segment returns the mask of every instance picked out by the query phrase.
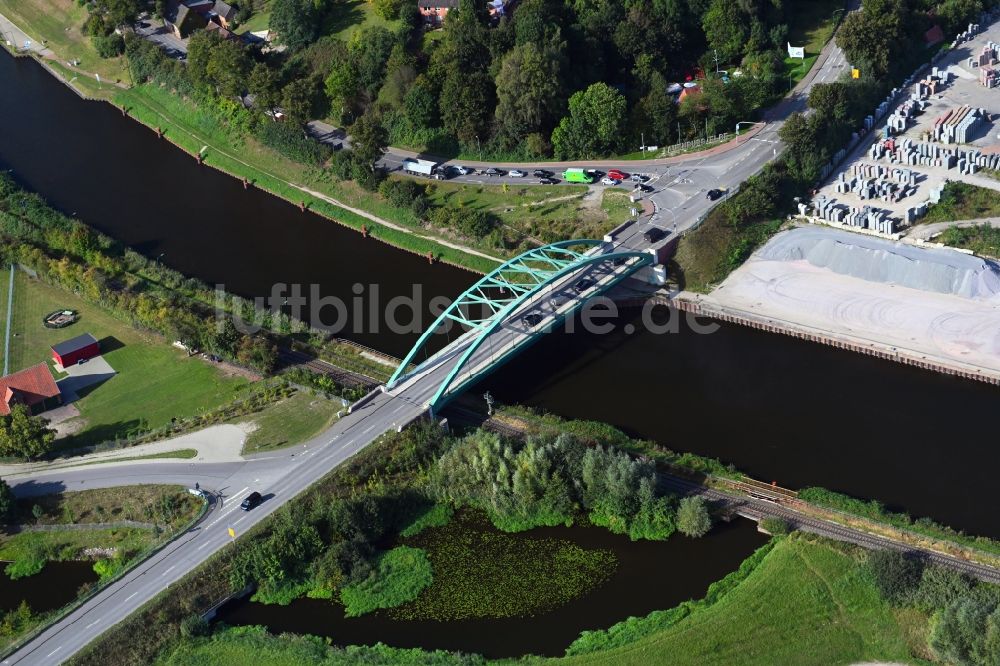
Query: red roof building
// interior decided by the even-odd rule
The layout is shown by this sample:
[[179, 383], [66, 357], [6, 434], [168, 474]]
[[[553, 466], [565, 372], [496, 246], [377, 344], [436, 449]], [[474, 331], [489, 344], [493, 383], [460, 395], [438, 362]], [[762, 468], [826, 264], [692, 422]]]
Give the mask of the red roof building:
[[46, 364], [40, 363], [32, 367], [10, 375], [0, 377], [0, 415], [8, 415], [14, 405], [19, 404], [26, 405], [33, 415], [61, 405], [61, 394]]
[[100, 354], [99, 342], [88, 332], [79, 336], [55, 345], [51, 348], [54, 362], [62, 368], [66, 368], [79, 362], [87, 360]]

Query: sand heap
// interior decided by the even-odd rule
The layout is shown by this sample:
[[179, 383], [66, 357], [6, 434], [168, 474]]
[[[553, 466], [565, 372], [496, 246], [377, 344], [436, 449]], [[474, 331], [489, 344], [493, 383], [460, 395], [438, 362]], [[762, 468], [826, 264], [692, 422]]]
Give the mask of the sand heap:
[[1000, 266], [996, 262], [946, 249], [917, 247], [902, 243], [829, 229], [799, 228], [777, 236], [756, 254], [756, 259], [775, 261], [805, 261], [813, 265], [872, 282], [899, 285], [915, 289], [978, 299], [1000, 300]]

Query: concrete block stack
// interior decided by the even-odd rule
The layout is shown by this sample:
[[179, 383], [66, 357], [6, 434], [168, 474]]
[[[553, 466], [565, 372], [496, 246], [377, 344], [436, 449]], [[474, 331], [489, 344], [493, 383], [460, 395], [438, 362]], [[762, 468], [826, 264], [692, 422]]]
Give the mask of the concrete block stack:
[[977, 149], [946, 148], [936, 144], [914, 141], [908, 138], [899, 138], [877, 142], [870, 147], [868, 155], [871, 160], [885, 160], [892, 164], [913, 166], [940, 167], [947, 169], [957, 169], [964, 174], [972, 174], [983, 168], [1000, 170], [1000, 154], [984, 154]]
[[1000, 78], [997, 71], [991, 67], [985, 67], [979, 70], [979, 78], [981, 85], [987, 88], [992, 88], [997, 86], [1000, 82]]
[[982, 47], [981, 51], [976, 60], [976, 64], [980, 67], [992, 66], [997, 63], [997, 51], [995, 42], [990, 41]]
[[973, 138], [974, 132], [980, 128], [984, 122], [984, 112], [980, 109], [975, 109], [966, 104], [946, 112], [937, 118], [934, 122], [931, 134], [931, 139], [945, 143], [966, 143]]
[[[885, 211], [875, 209], [870, 206], [865, 206], [860, 209], [852, 206], [842, 206], [826, 196], [821, 195], [812, 200], [812, 205], [815, 217], [824, 220], [864, 229], [868, 229], [883, 234], [891, 234], [896, 232], [897, 221], [889, 216]], [[799, 213], [806, 216], [808, 207], [804, 204], [799, 204]]]
[[918, 219], [922, 217], [926, 214], [928, 206], [928, 202], [924, 202], [913, 207], [907, 209], [905, 213], [905, 222], [908, 226], [913, 223]]

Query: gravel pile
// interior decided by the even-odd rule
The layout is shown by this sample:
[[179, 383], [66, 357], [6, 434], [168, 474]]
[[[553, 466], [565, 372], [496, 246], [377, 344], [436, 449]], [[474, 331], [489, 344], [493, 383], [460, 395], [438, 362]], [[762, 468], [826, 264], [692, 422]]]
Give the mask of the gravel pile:
[[899, 285], [915, 289], [978, 299], [1000, 300], [1000, 266], [995, 262], [951, 250], [918, 247], [888, 240], [823, 228], [798, 228], [776, 236], [755, 255], [757, 260], [784, 261], [805, 261], [813, 265], [872, 282]]

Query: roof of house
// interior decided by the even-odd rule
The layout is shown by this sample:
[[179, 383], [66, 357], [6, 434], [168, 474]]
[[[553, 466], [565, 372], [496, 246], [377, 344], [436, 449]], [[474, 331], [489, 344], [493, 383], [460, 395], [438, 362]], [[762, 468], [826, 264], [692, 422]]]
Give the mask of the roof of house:
[[204, 23], [205, 19], [195, 6], [203, 3], [180, 2], [177, 0], [171, 0], [168, 4], [164, 17], [166, 21], [176, 26], [181, 27], [188, 21], [196, 21], [200, 24]]
[[63, 356], [97, 343], [97, 339], [89, 333], [85, 333], [71, 339], [52, 346], [52, 351], [59, 356]]
[[426, 9], [437, 8], [448, 8], [446, 9], [458, 8], [460, 0], [418, 0], [418, 7]]
[[237, 10], [222, 0], [215, 0], [212, 10], [227, 21], [234, 19], [237, 13]]
[[214, 21], [210, 21], [206, 26], [205, 30], [211, 32], [217, 32], [222, 39], [231, 40], [239, 40], [240, 38], [232, 32], [223, 27]]
[[940, 25], [935, 24], [934, 26], [925, 33], [925, 41], [927, 45], [931, 45], [936, 44], [944, 40], [945, 38], [943, 31]]
[[48, 368], [46, 363], [40, 363], [27, 369], [0, 378], [0, 415], [6, 415], [10, 413], [10, 405], [14, 402], [32, 405], [53, 397], [58, 396], [60, 392]]

